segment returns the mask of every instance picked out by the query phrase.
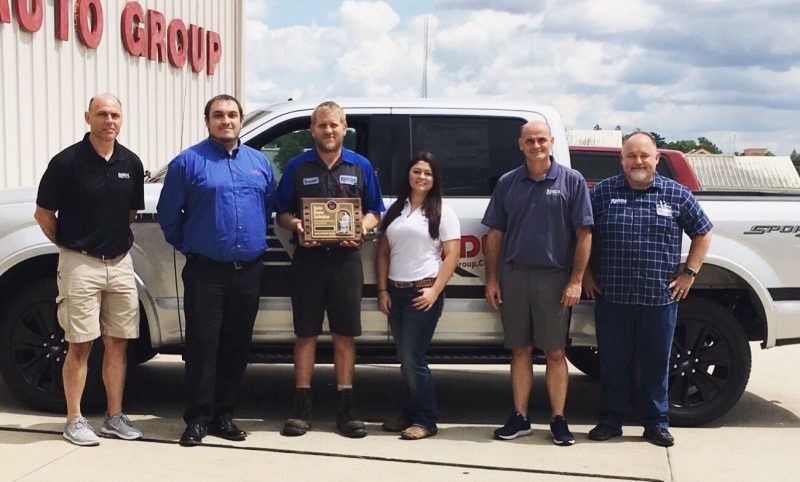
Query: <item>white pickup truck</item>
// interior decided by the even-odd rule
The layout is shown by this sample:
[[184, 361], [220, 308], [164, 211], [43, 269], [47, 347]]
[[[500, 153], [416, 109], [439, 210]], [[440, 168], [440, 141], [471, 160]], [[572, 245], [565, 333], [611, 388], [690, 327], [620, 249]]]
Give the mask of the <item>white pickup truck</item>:
[[[594, 178], [618, 173], [617, 151], [575, 151], [573, 165], [560, 115], [553, 108], [517, 103], [417, 99], [413, 100], [340, 100], [348, 116], [347, 146], [367, 156], [372, 161], [388, 204], [404, 180], [402, 170], [414, 151], [434, 151], [442, 164], [445, 200], [458, 214], [462, 224], [461, 263], [446, 291], [447, 303], [430, 350], [432, 362], [487, 363], [508, 360], [498, 316], [484, 302], [483, 242], [486, 229], [479, 223], [497, 178], [523, 161], [516, 142], [521, 124], [534, 118], [548, 121], [555, 137], [554, 156], [557, 162], [592, 171]], [[699, 425], [721, 416], [735, 404], [747, 385], [751, 364], [749, 341], [760, 341], [763, 349], [800, 342], [800, 196], [785, 189], [742, 192], [696, 192], [715, 227], [713, 244], [690, 298], [681, 303], [670, 372], [670, 413], [674, 424]], [[11, 392], [32, 407], [45, 410], [62, 410], [61, 366], [68, 347], [55, 319], [57, 249], [45, 238], [33, 219], [36, 189], [0, 191], [0, 371]], [[146, 186], [146, 208], [134, 222], [135, 243], [132, 250], [141, 304], [142, 338], [129, 350], [132, 362], [143, 362], [157, 353], [182, 353], [184, 333], [180, 273], [185, 259], [164, 241], [154, 211], [160, 193], [162, 172], [152, 173]], [[293, 338], [287, 275], [293, 249], [288, 232], [270, 228], [269, 249], [263, 256], [262, 300], [254, 331], [252, 357], [254, 362], [289, 362]], [[278, 171], [292, 155], [312, 146], [308, 129], [315, 102], [297, 101], [270, 106], [247, 117], [241, 140], [271, 157]], [[394, 361], [394, 350], [386, 318], [376, 309], [373, 265], [376, 243], [367, 241], [363, 247], [364, 267], [363, 336], [358, 339], [358, 361]], [[569, 356], [574, 365], [588, 374], [597, 373], [593, 304], [585, 300], [572, 311]], [[101, 393], [98, 355], [93, 353], [89, 378], [89, 393]], [[329, 342], [319, 346], [321, 362], [330, 357]], [[668, 163], [664, 161], [661, 173], [680, 179]], [[608, 172], [598, 176], [601, 164]]]

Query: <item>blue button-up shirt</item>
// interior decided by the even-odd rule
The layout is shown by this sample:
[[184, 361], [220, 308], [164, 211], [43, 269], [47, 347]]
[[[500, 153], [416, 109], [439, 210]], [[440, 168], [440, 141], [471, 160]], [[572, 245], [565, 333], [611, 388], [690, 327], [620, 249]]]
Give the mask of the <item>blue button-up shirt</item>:
[[183, 254], [197, 254], [219, 261], [250, 261], [259, 257], [267, 249], [267, 227], [272, 209], [272, 201], [276, 185], [271, 165], [262, 153], [245, 145], [239, 145], [230, 155], [224, 146], [209, 138], [182, 152], [169, 164], [157, 208], [158, 218], [166, 240]]
[[481, 223], [504, 232], [502, 255], [502, 261], [531, 267], [569, 269], [573, 262], [577, 229], [592, 226], [593, 220], [588, 188], [581, 174], [574, 170], [560, 165], [551, 158], [551, 166], [543, 180], [537, 181], [531, 178], [525, 164], [503, 175], [496, 186]]
[[678, 183], [657, 174], [649, 187], [643, 190], [633, 190], [627, 182], [623, 173], [596, 184], [591, 192], [595, 223], [593, 233], [592, 270], [604, 298], [613, 303], [661, 306], [674, 302], [668, 286], [678, 273], [682, 243], [682, 230], [691, 238], [710, 232], [712, 224], [690, 191]]

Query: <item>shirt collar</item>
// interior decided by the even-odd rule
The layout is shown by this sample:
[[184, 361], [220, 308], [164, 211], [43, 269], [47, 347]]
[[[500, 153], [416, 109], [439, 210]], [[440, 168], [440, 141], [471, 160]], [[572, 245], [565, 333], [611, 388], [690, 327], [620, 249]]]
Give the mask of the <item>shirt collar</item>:
[[[543, 180], [553, 180], [557, 179], [563, 169], [555, 160], [551, 155], [550, 157], [551, 165]], [[520, 173], [520, 179], [523, 180], [527, 179], [532, 182], [542, 182], [532, 179], [528, 174], [526, 161], [519, 167]]]
[[231, 155], [232, 157], [236, 157], [238, 153], [241, 144], [241, 140], [237, 138], [237, 143], [235, 147], [230, 154], [229, 154], [226, 146], [222, 143], [214, 139], [209, 136], [207, 139], [211, 145], [215, 148], [219, 150], [226, 155]]
[[[645, 188], [644, 191], [651, 190], [649, 189], [663, 190], [664, 186], [664, 178], [659, 174], [655, 171], [653, 180], [650, 185]], [[613, 185], [617, 189], [625, 189], [635, 191], [627, 182], [626, 178], [624, 173], [620, 173], [622, 174], [617, 175]]]
[[82, 140], [83, 148], [87, 150], [87, 152], [91, 153], [99, 159], [105, 163], [110, 163], [119, 160], [120, 152], [118, 148], [118, 142], [115, 138], [114, 143], [114, 148], [112, 153], [110, 157], [107, 161], [96, 151], [91, 143], [90, 138], [90, 132], [86, 132]]
[[[340, 164], [344, 163], [351, 164], [355, 164], [348, 154], [349, 152], [346, 148], [342, 147], [341, 149], [339, 158], [334, 162], [330, 169], [331, 170], [337, 168]], [[313, 151], [313, 155], [312, 160], [327, 168], [327, 166], [320, 157], [318, 152], [315, 147]]]

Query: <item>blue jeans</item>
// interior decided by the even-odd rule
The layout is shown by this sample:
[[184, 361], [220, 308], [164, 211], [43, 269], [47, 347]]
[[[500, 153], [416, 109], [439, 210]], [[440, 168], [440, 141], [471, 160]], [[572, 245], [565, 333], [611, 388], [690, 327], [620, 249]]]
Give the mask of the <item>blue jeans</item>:
[[391, 299], [391, 308], [388, 320], [395, 342], [404, 382], [402, 386], [403, 419], [410, 424], [418, 424], [436, 433], [437, 406], [434, 383], [426, 358], [426, 353], [444, 306], [444, 294], [442, 293], [428, 311], [418, 310], [412, 306], [412, 300], [420, 295], [416, 288], [388, 288]]
[[601, 421], [618, 428], [622, 425], [626, 412], [629, 389], [630, 363], [634, 349], [638, 347], [640, 382], [638, 397], [639, 412], [644, 427], [659, 426], [665, 428], [669, 426], [668, 411], [668, 370], [671, 347], [676, 323], [678, 303], [656, 306], [621, 304], [609, 302], [600, 297], [595, 304], [595, 318], [601, 367]]

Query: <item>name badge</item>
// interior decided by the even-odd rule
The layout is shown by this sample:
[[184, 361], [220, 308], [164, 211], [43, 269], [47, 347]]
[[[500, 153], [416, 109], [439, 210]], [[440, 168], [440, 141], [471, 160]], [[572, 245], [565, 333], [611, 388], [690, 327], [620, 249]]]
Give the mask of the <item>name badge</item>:
[[319, 178], [317, 177], [313, 177], [309, 178], [304, 178], [303, 181], [303, 185], [314, 185], [319, 184]]
[[345, 175], [341, 175], [340, 174], [339, 179], [340, 184], [350, 185], [355, 186], [357, 185], [358, 178], [355, 176]]
[[118, 178], [121, 179], [130, 179], [130, 174], [125, 172], [118, 172]]
[[658, 201], [656, 208], [657, 214], [660, 216], [668, 217], [672, 217], [672, 207], [664, 201]]
[[610, 204], [614, 205], [615, 204], [620, 204], [625, 205], [627, 204], [627, 200], [623, 198], [613, 198], [610, 200]]

